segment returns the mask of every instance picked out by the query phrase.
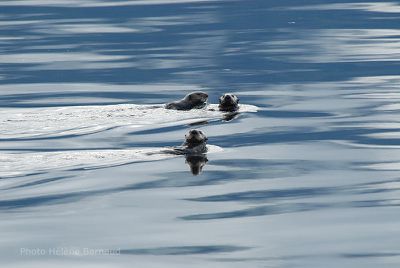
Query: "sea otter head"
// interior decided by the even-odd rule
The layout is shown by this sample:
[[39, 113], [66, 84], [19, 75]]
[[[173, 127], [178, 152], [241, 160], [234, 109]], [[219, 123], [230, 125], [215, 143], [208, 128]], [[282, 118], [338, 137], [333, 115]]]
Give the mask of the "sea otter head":
[[206, 106], [208, 98], [208, 94], [204, 92], [199, 91], [197, 92], [193, 92], [187, 95], [186, 95], [184, 99], [190, 103], [193, 107], [194, 108], [202, 108]]
[[239, 106], [238, 107], [239, 99], [236, 95], [229, 93], [224, 93], [219, 99], [219, 110], [222, 111], [227, 111], [232, 112], [238, 110]]
[[204, 144], [206, 143], [208, 139], [203, 132], [199, 130], [193, 129], [194, 130], [190, 130], [185, 136], [185, 144], [190, 147], [194, 147], [200, 145], [200, 144]]

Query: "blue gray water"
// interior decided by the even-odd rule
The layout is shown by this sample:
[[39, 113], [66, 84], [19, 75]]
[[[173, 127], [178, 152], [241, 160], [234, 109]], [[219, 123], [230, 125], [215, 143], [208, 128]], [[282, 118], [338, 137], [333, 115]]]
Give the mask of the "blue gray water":
[[[161, 103], [176, 99], [193, 90], [207, 90], [213, 103], [223, 92], [233, 92], [240, 96], [241, 102], [261, 107], [257, 113], [242, 114], [231, 121], [213, 120], [195, 126], [209, 135], [209, 143], [223, 148], [222, 152], [210, 154], [201, 174], [193, 177], [183, 157], [91, 169], [78, 168], [54, 169], [0, 179], [0, 267], [334, 267], [400, 267], [400, 119], [398, 115], [400, 108], [400, 1], [286, 0], [279, 1], [133, 0], [116, 1], [106, 0], [2, 0], [0, 4], [0, 110], [15, 113], [28, 108], [131, 103], [138, 104]], [[180, 144], [190, 124], [158, 124], [146, 129], [114, 128], [90, 134], [70, 135], [49, 138], [1, 139], [0, 153], [58, 152], [67, 150], [153, 148]], [[117, 254], [86, 252], [90, 250], [103, 249]]]

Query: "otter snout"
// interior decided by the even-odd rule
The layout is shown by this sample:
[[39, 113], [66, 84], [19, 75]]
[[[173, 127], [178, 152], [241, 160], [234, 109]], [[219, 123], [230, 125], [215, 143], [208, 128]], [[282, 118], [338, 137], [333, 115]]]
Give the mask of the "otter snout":
[[235, 95], [231, 94], [224, 94], [224, 95], [220, 97], [219, 102], [220, 100], [220, 104], [224, 104], [237, 105], [239, 101], [239, 100]]
[[208, 139], [202, 131], [194, 129], [193, 129], [189, 131], [188, 134], [185, 135], [186, 142], [191, 143], [199, 143], [206, 142]]
[[226, 93], [219, 98], [219, 109], [222, 111], [228, 111], [232, 112], [238, 110], [239, 106], [238, 107], [239, 99], [236, 95], [230, 93]]
[[193, 100], [197, 100], [201, 102], [206, 102], [208, 99], [208, 94], [204, 92], [194, 92], [196, 93], [192, 94], [192, 98]]
[[206, 106], [207, 105], [208, 95], [207, 93], [198, 91], [200, 92], [195, 92], [187, 95], [184, 100], [190, 103], [191, 107], [194, 108], [202, 108]]
[[199, 91], [195, 92], [193, 92], [186, 95], [183, 99], [176, 101], [168, 103], [165, 106], [166, 109], [183, 110], [199, 109], [203, 108], [207, 105], [208, 95], [209, 94]]
[[208, 150], [207, 145], [207, 141], [208, 139], [202, 131], [194, 129], [192, 129], [185, 135], [185, 139], [184, 143], [180, 146], [179, 146], [174, 149], [174, 153], [180, 154], [184, 154], [188, 156], [191, 155], [199, 155], [206, 154]]

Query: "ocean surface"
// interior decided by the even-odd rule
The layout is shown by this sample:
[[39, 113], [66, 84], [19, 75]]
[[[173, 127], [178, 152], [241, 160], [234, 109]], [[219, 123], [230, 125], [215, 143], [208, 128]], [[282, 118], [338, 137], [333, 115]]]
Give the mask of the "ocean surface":
[[[351, 268], [400, 267], [400, 1], [241, 0], [1, 0], [0, 5], [0, 267], [174, 267], [230, 267], [347, 267]], [[167, 111], [153, 106], [182, 98], [185, 94], [198, 90], [208, 92], [210, 107], [215, 107], [222, 93], [231, 92], [239, 96], [242, 110], [237, 116], [228, 117], [217, 111], [200, 110], [185, 112]], [[162, 150], [181, 144], [186, 133], [193, 128], [201, 129], [208, 137], [210, 152], [201, 159], [163, 154]]]

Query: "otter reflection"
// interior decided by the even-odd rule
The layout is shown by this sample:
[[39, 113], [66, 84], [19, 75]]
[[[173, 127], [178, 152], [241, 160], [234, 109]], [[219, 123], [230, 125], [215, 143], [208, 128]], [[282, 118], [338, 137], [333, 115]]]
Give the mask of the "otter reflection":
[[188, 155], [187, 154], [185, 163], [188, 164], [193, 175], [199, 175], [202, 171], [203, 167], [205, 166], [208, 161], [207, 156], [205, 155]]
[[235, 119], [239, 117], [239, 113], [237, 112], [230, 112], [223, 115], [223, 120], [228, 122]]
[[208, 160], [206, 156], [207, 148], [206, 144], [208, 139], [203, 132], [199, 130], [194, 129], [189, 131], [189, 133], [185, 135], [185, 141], [179, 149], [183, 150], [185, 155], [186, 163], [188, 164], [193, 175], [198, 175], [202, 172], [202, 168], [204, 167]]
[[207, 141], [208, 139], [204, 133], [200, 130], [192, 129], [185, 136], [185, 140], [183, 144], [179, 146], [173, 147], [173, 151], [171, 153], [182, 155], [185, 155], [186, 163], [188, 164], [193, 175], [198, 175], [202, 172], [202, 168], [205, 166], [208, 161], [206, 154], [208, 150], [207, 147]]

